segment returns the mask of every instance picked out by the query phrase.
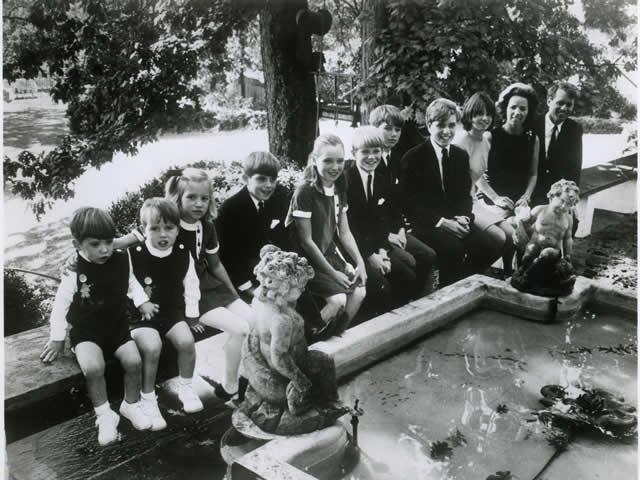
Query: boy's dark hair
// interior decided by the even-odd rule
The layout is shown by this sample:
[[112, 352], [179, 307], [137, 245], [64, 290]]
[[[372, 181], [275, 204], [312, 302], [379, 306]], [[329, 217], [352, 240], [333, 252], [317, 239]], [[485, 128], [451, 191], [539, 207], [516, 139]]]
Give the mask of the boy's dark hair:
[[140, 220], [142, 225], [145, 226], [151, 222], [162, 220], [166, 223], [171, 223], [177, 226], [180, 226], [180, 213], [176, 204], [169, 200], [161, 197], [153, 197], [145, 200], [140, 210]]
[[88, 238], [105, 239], [113, 239], [116, 235], [116, 229], [113, 221], [110, 215], [105, 211], [101, 209], [90, 207], [82, 207], [74, 212], [70, 225], [71, 234], [76, 241], [81, 242]]
[[579, 92], [576, 86], [568, 82], [560, 81], [552, 84], [547, 93], [547, 98], [552, 99], [554, 98], [558, 90], [562, 90], [566, 92], [567, 96], [575, 102], [579, 96]]
[[392, 105], [381, 105], [371, 110], [369, 117], [369, 122], [371, 126], [378, 127], [383, 123], [400, 128], [404, 125], [405, 119], [399, 109]]
[[263, 151], [256, 151], [250, 153], [244, 160], [242, 164], [244, 173], [248, 177], [258, 174], [276, 178], [280, 169], [280, 164], [277, 158], [269, 152]]
[[514, 96], [519, 96], [528, 100], [528, 113], [523, 125], [525, 131], [533, 130], [538, 101], [534, 88], [529, 85], [517, 82], [509, 86], [500, 93], [498, 101], [496, 103], [496, 108], [500, 115], [502, 123], [506, 122], [507, 116], [506, 112], [509, 101]]
[[443, 98], [439, 98], [435, 100], [427, 107], [425, 115], [425, 123], [427, 126], [434, 121], [441, 121], [448, 120], [451, 115], [455, 114], [457, 122], [460, 118], [460, 113], [457, 108], [455, 103], [453, 101]]
[[474, 116], [486, 114], [488, 116], [492, 117], [492, 125], [496, 118], [496, 112], [494, 103], [485, 92], [476, 92], [469, 98], [465, 102], [463, 106], [461, 122], [465, 130], [469, 131], [472, 127], [471, 123]]

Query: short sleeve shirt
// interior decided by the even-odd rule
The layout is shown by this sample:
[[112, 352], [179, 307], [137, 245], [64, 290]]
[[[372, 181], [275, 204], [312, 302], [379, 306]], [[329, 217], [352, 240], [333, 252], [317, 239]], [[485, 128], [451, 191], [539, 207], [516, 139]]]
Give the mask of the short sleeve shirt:
[[297, 188], [293, 195], [285, 224], [287, 226], [291, 225], [296, 218], [307, 218], [311, 220], [312, 230], [312, 239], [324, 255], [335, 247], [334, 239], [338, 228], [338, 219], [341, 213], [348, 208], [345, 201], [331, 189], [326, 189], [322, 192], [318, 187], [308, 184], [303, 184]]

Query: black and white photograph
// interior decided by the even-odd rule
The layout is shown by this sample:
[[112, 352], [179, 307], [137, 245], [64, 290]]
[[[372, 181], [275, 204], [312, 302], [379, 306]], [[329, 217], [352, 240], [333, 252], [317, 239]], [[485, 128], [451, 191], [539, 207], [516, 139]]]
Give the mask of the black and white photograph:
[[637, 306], [638, 6], [635, 0], [2, 0], [4, 410], [1, 479], [22, 480], [638, 480], [638, 319]]

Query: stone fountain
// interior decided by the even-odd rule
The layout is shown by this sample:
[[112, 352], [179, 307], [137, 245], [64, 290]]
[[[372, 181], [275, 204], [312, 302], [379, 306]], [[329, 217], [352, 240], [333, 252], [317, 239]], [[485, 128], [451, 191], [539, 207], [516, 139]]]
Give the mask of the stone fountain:
[[271, 453], [262, 452], [261, 457], [276, 456], [283, 462], [302, 465], [307, 470], [320, 465], [326, 472], [328, 466], [339, 466], [349, 446], [347, 431], [337, 419], [350, 412], [357, 412], [339, 402], [334, 360], [324, 352], [308, 349], [304, 334], [304, 320], [295, 310], [295, 304], [314, 272], [306, 259], [293, 252], [284, 252], [269, 244], [261, 250], [261, 259], [254, 271], [260, 283], [252, 303], [255, 314], [254, 326], [242, 347], [241, 371], [248, 381], [245, 397], [232, 416], [233, 428], [226, 433], [221, 446], [223, 458], [230, 464], [239, 457], [271, 441], [271, 446], [265, 446]]

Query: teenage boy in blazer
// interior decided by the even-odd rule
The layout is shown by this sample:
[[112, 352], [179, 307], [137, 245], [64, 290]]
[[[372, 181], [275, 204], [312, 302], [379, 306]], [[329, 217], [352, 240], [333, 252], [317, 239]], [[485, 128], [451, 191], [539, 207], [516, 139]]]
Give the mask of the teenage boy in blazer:
[[500, 250], [483, 231], [474, 226], [472, 210], [471, 184], [468, 154], [463, 149], [451, 144], [460, 115], [453, 101], [440, 98], [431, 103], [426, 111], [426, 122], [430, 137], [423, 143], [409, 150], [401, 160], [400, 187], [405, 214], [412, 228], [412, 234], [436, 251], [438, 258], [440, 286], [446, 286], [470, 274], [484, 272], [500, 255]]
[[[390, 186], [385, 175], [376, 169], [380, 162], [384, 140], [376, 127], [359, 127], [354, 132], [352, 145], [355, 162], [349, 162], [345, 171], [348, 188], [347, 193], [349, 224], [359, 249], [365, 261], [368, 278], [366, 303], [374, 314], [379, 314], [407, 303], [423, 289], [424, 278], [417, 275], [418, 262], [423, 262], [424, 258], [416, 258], [405, 249], [407, 239], [404, 233], [404, 224], [400, 210], [395, 208]], [[431, 267], [435, 262], [435, 255], [428, 247], [423, 246], [427, 251], [427, 260]], [[421, 264], [420, 267], [425, 270], [429, 267]]]

